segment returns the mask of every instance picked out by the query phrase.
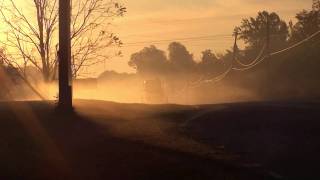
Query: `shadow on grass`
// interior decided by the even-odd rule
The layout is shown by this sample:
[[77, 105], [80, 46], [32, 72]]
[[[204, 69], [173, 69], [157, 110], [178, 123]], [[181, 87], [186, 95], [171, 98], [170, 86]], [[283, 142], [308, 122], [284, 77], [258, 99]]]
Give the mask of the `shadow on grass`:
[[109, 133], [108, 126], [95, 123], [93, 120], [75, 113], [68, 114], [55, 111], [53, 103], [29, 102], [16, 102], [12, 103], [0, 103], [0, 157], [1, 179], [107, 179], [136, 180], [151, 179], [155, 180], [159, 179], [199, 179], [203, 180], [208, 179], [244, 179], [248, 180], [253, 179], [269, 179], [260, 174], [243, 169], [231, 166], [227, 166], [218, 162], [191, 154], [179, 152], [138, 142], [131, 141], [127, 139], [114, 137]]

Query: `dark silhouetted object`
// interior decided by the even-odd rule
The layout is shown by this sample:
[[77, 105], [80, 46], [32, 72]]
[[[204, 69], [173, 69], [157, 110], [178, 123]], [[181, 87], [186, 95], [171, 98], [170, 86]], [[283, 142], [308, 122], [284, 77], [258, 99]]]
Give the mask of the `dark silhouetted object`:
[[70, 0], [59, 0], [59, 22], [60, 20], [59, 29], [59, 109], [68, 111], [72, 109], [72, 88], [71, 67], [71, 43], [70, 32], [71, 10], [71, 5]]
[[238, 29], [236, 29], [234, 35], [235, 36], [233, 50], [233, 59], [232, 66], [233, 64], [236, 60], [237, 57], [236, 56], [238, 49], [237, 43], [238, 35], [239, 34]]
[[144, 81], [145, 100], [148, 103], [165, 103], [165, 98], [164, 91], [161, 80], [157, 79], [151, 79], [153, 80], [148, 80]]
[[150, 47], [146, 47], [144, 48], [140, 51], [131, 55], [131, 58], [128, 64], [132, 67], [136, 69], [138, 74], [141, 75], [149, 77], [152, 76], [159, 77], [168, 72], [168, 62], [164, 51], [157, 49], [155, 46], [151, 45]]
[[193, 56], [187, 49], [184, 45], [178, 42], [172, 42], [171, 44], [170, 42], [168, 49], [169, 53], [168, 55], [169, 61], [173, 67], [174, 68], [174, 72], [185, 74], [188, 74], [194, 70], [195, 68], [196, 63], [195, 62]]
[[245, 59], [251, 59], [256, 56], [257, 52], [259, 52], [262, 47], [267, 43], [266, 34], [268, 33], [271, 35], [269, 41], [273, 43], [269, 43], [269, 50], [272, 52], [286, 47], [286, 43], [289, 35], [289, 28], [286, 22], [280, 18], [280, 17], [277, 13], [273, 12], [270, 13], [266, 11], [258, 12], [258, 14], [256, 17], [244, 18], [239, 28], [240, 28], [239, 35], [239, 39], [244, 41], [246, 46]]

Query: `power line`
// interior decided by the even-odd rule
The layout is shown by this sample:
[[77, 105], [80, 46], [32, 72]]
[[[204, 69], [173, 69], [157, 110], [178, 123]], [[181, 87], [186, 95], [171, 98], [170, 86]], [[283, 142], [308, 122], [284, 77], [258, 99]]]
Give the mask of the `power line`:
[[[199, 36], [182, 38], [178, 38], [166, 39], [159, 40], [141, 41], [125, 43], [121, 46], [124, 47], [138, 47], [142, 45], [150, 44], [155, 45], [167, 44], [168, 42], [181, 41], [188, 42], [193, 41], [191, 42], [200, 41], [213, 41], [211, 40], [220, 41], [224, 41], [222, 42], [228, 41], [232, 41], [233, 39], [233, 35], [227, 34], [214, 34], [216, 35]], [[283, 33], [279, 34], [269, 35], [273, 37], [279, 36], [285, 34]]]
[[266, 47], [266, 43], [261, 50], [258, 55], [254, 60], [250, 61], [250, 62], [249, 64], [245, 64], [241, 62], [237, 57], [236, 59], [237, 63], [241, 65], [241, 66], [248, 67], [252, 66], [261, 59], [262, 56], [265, 51]]
[[287, 48], [271, 53], [270, 52], [270, 56], [273, 56], [287, 51], [297, 47], [308, 41], [316, 36], [320, 34], [320, 31], [317, 32], [313, 34], [307, 38]]
[[[316, 32], [310, 36], [287, 48], [271, 53], [269, 53], [261, 58], [261, 59], [259, 58], [260, 54], [259, 54], [254, 62], [256, 63], [249, 63], [253, 65], [249, 66], [240, 68], [232, 67], [233, 65], [232, 63], [229, 69], [223, 73], [222, 74], [208, 80], [201, 81], [197, 81], [194, 87], [198, 86], [200, 83], [204, 83], [213, 82], [215, 83], [220, 81], [226, 77], [232, 70], [239, 71], [246, 71], [251, 69], [255, 67], [266, 59], [273, 56], [283, 53], [300, 46], [306, 42], [307, 42], [315, 37], [320, 34], [320, 30]], [[262, 51], [263, 52], [265, 48], [263, 48]]]
[[320, 34], [320, 31], [318, 31], [307, 38], [289, 47], [282, 50], [271, 53], [269, 53], [266, 55], [262, 57], [263, 53], [264, 53], [266, 48], [267, 48], [266, 44], [264, 45], [259, 54], [255, 59], [255, 60], [250, 63], [251, 64], [246, 64], [241, 63], [240, 65], [243, 64], [244, 67], [240, 68], [233, 67], [233, 63], [231, 63], [230, 67], [224, 72], [212, 78], [206, 79], [205, 80], [204, 76], [201, 77], [197, 80], [193, 82], [189, 83], [181, 90], [179, 94], [181, 94], [183, 92], [188, 90], [188, 88], [195, 88], [201, 85], [202, 84], [212, 83], [216, 83], [222, 80], [232, 71], [246, 71], [251, 69], [255, 67], [265, 60], [266, 59], [272, 56], [283, 53], [299, 46], [315, 37]]
[[148, 44], [159, 43], [163, 43], [175, 41], [184, 41], [201, 40], [214, 40], [218, 38], [224, 38], [220, 40], [222, 40], [230, 38], [232, 38], [232, 35], [228, 34], [219, 34], [215, 35], [201, 36], [195, 37], [179, 38], [165, 39], [159, 40], [143, 41], [133, 42], [125, 43], [125, 46], [132, 45]]
[[[178, 42], [185, 43], [194, 43], [190, 45], [190, 44], [187, 46], [203, 46], [208, 44], [203, 44], [204, 42], [202, 41], [211, 41], [211, 42], [214, 40], [208, 39], [204, 40], [200, 40], [186, 41], [180, 41]], [[166, 45], [172, 42], [176, 42], [177, 41], [173, 41], [169, 42], [155, 43], [144, 44], [128, 45], [122, 45], [121, 47], [125, 48], [126, 47], [137, 47], [153, 45]], [[232, 41], [232, 39], [228, 40], [218, 41], [213, 42], [214, 44], [218, 46], [222, 46], [227, 45], [229, 41]]]
[[268, 56], [265, 56], [263, 57], [252, 65], [252, 66], [240, 68], [233, 67], [232, 70], [239, 71], [246, 71], [252, 69], [254, 67], [255, 67], [265, 60], [267, 57]]
[[279, 54], [284, 53], [290, 50], [300, 46], [302, 45], [306, 42], [307, 42], [313, 38], [320, 34], [320, 31], [317, 32], [306, 38], [291, 46], [287, 48], [271, 53], [268, 54], [263, 57], [262, 58], [262, 59], [258, 61], [254, 64], [251, 66], [243, 68], [233, 68], [233, 70], [241, 71], [245, 71], [251, 69], [259, 64], [264, 60], [269, 57], [271, 57]]

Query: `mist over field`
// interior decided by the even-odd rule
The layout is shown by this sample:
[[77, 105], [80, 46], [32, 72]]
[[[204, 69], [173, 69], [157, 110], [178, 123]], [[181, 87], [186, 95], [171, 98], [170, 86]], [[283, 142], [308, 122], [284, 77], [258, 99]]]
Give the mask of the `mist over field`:
[[[146, 1], [120, 3], [98, 3], [99, 7], [108, 7], [110, 17], [100, 15], [95, 23], [90, 23], [93, 19], [86, 20], [73, 15], [71, 19], [72, 23], [71, 32], [77, 37], [72, 42], [72, 58], [73, 98], [78, 99], [90, 99], [132, 103], [152, 103], [203, 104], [246, 101], [295, 100], [300, 99], [310, 100], [319, 98], [319, 37], [319, 2], [262, 2], [239, 0], [226, 4], [220, 1], [211, 2], [205, 0], [198, 2], [191, 0], [179, 8], [179, 2], [175, 0], [169, 8], [163, 1], [154, 1], [158, 8], [150, 7]], [[46, 16], [41, 17], [48, 33], [44, 34], [39, 45], [32, 38], [37, 38], [37, 34], [34, 30], [37, 25], [33, 19], [19, 18], [19, 14], [24, 17], [23, 12], [32, 17], [33, 3], [20, 3], [7, 0], [1, 9], [3, 23], [7, 25], [0, 38], [2, 42], [0, 62], [8, 87], [1, 91], [1, 99], [28, 100], [42, 99], [53, 100], [58, 99], [58, 71], [56, 37], [58, 24], [56, 19], [50, 20]], [[102, 12], [90, 4], [73, 3], [73, 13], [91, 14], [91, 10], [96, 15]], [[57, 4], [51, 1], [44, 12], [57, 9]], [[163, 28], [170, 37], [163, 37], [156, 33]], [[122, 57], [121, 66], [115, 66], [114, 61]], [[225, 10], [229, 8], [235, 11], [230, 16]], [[6, 15], [13, 17], [14, 24], [10, 23]], [[112, 22], [119, 26], [113, 29]], [[169, 21], [167, 16], [172, 16], [173, 20]], [[184, 18], [177, 19], [182, 13]], [[268, 10], [262, 10], [264, 4]], [[192, 34], [187, 36], [185, 30]], [[231, 21], [229, 16], [236, 17]], [[79, 11], [81, 6], [87, 7]], [[24, 6], [29, 7], [19, 11]], [[43, 41], [47, 38], [53, 41]], [[138, 24], [133, 27], [132, 22]], [[111, 31], [120, 31], [118, 34]], [[210, 8], [217, 9], [213, 12]], [[134, 37], [131, 35], [138, 32]]]
[[222, 0], [0, 0], [0, 180], [23, 179], [137, 180], [246, 180], [319, 179], [320, 115], [320, 0], [232, 0], [228, 1]]

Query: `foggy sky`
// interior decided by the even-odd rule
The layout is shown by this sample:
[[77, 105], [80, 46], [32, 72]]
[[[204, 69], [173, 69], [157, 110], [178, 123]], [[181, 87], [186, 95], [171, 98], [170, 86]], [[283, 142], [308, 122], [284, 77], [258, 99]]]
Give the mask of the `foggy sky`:
[[[106, 64], [106, 69], [115, 69], [119, 71], [134, 71], [126, 65], [131, 53], [138, 51], [151, 43], [137, 43], [137, 42], [177, 39], [221, 34], [232, 34], [234, 27], [240, 24], [241, 20], [246, 17], [255, 16], [259, 10], [276, 11], [285, 21], [294, 20], [295, 14], [303, 9], [311, 9], [312, 0], [123, 0], [122, 2], [127, 6], [128, 12], [124, 18], [118, 19], [115, 25], [115, 29], [123, 41], [130, 44], [123, 47], [124, 57], [115, 59]], [[214, 52], [221, 53], [226, 49], [232, 47], [232, 38], [219, 37], [211, 40], [202, 40], [182, 41], [195, 56], [199, 59], [200, 53], [203, 49], [212, 48]], [[160, 48], [166, 50], [168, 43], [164, 42], [155, 45]]]
[[[241, 19], [252, 16], [255, 16], [258, 11], [262, 10], [275, 11], [285, 20], [294, 20], [295, 14], [303, 9], [311, 9], [312, 0], [119, 0], [126, 6], [128, 11], [124, 17], [115, 19], [113, 27], [114, 32], [119, 35], [122, 40], [125, 44], [122, 49], [124, 56], [120, 58], [115, 58], [103, 65], [93, 67], [88, 70], [93, 77], [105, 70], [115, 70], [121, 72], [134, 72], [127, 64], [131, 54], [140, 50], [144, 47], [150, 45], [149, 41], [168, 40], [172, 40], [184, 38], [225, 34], [232, 34], [234, 27], [240, 24]], [[207, 40], [196, 40], [182, 41], [195, 56], [195, 58], [199, 58], [201, 51], [209, 48], [215, 52], [222, 53], [226, 49], [232, 46], [232, 38], [220, 37]], [[166, 50], [169, 42], [163, 42], [155, 45], [161, 49]], [[15, 0], [21, 5], [27, 2], [26, 0]]]

